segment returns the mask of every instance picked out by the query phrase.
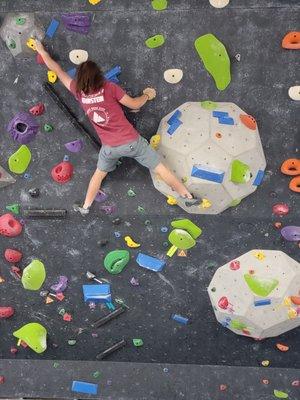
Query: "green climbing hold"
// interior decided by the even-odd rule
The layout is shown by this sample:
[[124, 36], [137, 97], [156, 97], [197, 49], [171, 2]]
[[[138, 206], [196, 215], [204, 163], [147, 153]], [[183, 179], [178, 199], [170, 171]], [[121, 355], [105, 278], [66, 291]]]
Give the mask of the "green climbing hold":
[[273, 392], [275, 397], [281, 399], [287, 399], [289, 397], [288, 394], [282, 391], [274, 390], [274, 392]]
[[237, 330], [242, 331], [242, 330], [247, 328], [247, 327], [244, 323], [239, 321], [240, 320], [231, 320], [230, 325], [231, 328]]
[[171, 226], [175, 228], [186, 230], [192, 237], [193, 239], [197, 239], [202, 233], [202, 232], [201, 228], [200, 228], [191, 221], [188, 219], [182, 219], [180, 220], [176, 220], [171, 222]]
[[161, 11], [166, 9], [168, 5], [168, 0], [151, 0], [152, 5], [153, 9], [157, 11]]
[[98, 371], [96, 371], [91, 375], [95, 378], [99, 378], [101, 375], [102, 374]]
[[136, 194], [133, 189], [129, 189], [127, 192], [127, 194], [129, 197], [133, 197], [137, 195]]
[[201, 103], [201, 107], [207, 110], [215, 110], [217, 107], [217, 103], [216, 103], [212, 101], [206, 100], [208, 101], [202, 101]]
[[128, 263], [130, 259], [130, 255], [128, 251], [126, 250], [116, 250], [109, 252], [106, 256], [104, 260], [104, 266], [109, 273], [113, 274], [117, 274], [121, 273]]
[[144, 344], [142, 339], [138, 338], [132, 340], [135, 347], [140, 347], [144, 345], [142, 344]]
[[138, 206], [138, 210], [137, 208], [138, 212], [143, 213], [145, 213], [145, 209], [141, 206]]
[[192, 248], [196, 243], [192, 236], [186, 231], [182, 229], [176, 229], [172, 230], [168, 238], [168, 239], [172, 245], [181, 250], [186, 250]]
[[230, 67], [230, 60], [227, 52], [225, 46], [211, 33], [198, 37], [195, 42], [195, 46], [196, 50], [204, 65], [207, 70], [212, 76], [218, 89], [223, 91], [228, 86], [231, 80]]
[[6, 208], [8, 210], [12, 212], [17, 215], [20, 213], [20, 205], [18, 204], [9, 204], [11, 205], [7, 205]]
[[11, 49], [15, 49], [16, 47], [16, 42], [15, 41], [11, 39], [9, 43], [6, 45]]
[[235, 183], [237, 184], [241, 184], [249, 182], [251, 175], [249, 165], [245, 164], [239, 160], [233, 160], [231, 164], [231, 176], [230, 180]]
[[155, 48], [162, 46], [164, 44], [165, 40], [164, 36], [160, 34], [159, 34], [157, 35], [156, 35], [147, 39], [145, 42], [145, 43], [147, 47], [152, 49]]
[[44, 124], [44, 128], [43, 126], [45, 132], [52, 132], [54, 128], [53, 127], [52, 125], [48, 124]]
[[16, 24], [19, 25], [24, 25], [26, 21], [26, 18], [21, 17], [17, 17], [19, 18], [16, 18]]
[[46, 276], [46, 273], [44, 265], [40, 260], [34, 259], [23, 271], [22, 277], [21, 280], [22, 283], [24, 288], [30, 290], [39, 290], [43, 284], [45, 280]]
[[24, 173], [28, 166], [31, 160], [31, 153], [29, 148], [25, 145], [21, 145], [19, 149], [13, 154], [9, 157], [8, 163], [10, 171], [16, 173], [16, 174], [20, 174]]
[[47, 331], [41, 324], [37, 323], [28, 323], [15, 332], [13, 332], [13, 336], [21, 340], [27, 344], [31, 349], [37, 353], [41, 353], [45, 351], [47, 347], [47, 343], [46, 341], [47, 335]]
[[75, 345], [77, 341], [75, 339], [71, 339], [69, 340], [68, 341], [68, 345], [73, 346]]
[[64, 315], [66, 312], [67, 311], [63, 308], [60, 308], [58, 312], [59, 315], [64, 316]]
[[262, 297], [266, 297], [278, 286], [279, 282], [277, 279], [267, 278], [263, 278], [255, 276], [248, 274], [244, 274], [244, 278], [249, 288], [252, 292], [258, 296]]
[[230, 207], [234, 207], [240, 204], [242, 200], [243, 199], [236, 199], [234, 200], [230, 203]]
[[53, 368], [58, 368], [60, 364], [58, 362], [54, 362], [53, 364]]

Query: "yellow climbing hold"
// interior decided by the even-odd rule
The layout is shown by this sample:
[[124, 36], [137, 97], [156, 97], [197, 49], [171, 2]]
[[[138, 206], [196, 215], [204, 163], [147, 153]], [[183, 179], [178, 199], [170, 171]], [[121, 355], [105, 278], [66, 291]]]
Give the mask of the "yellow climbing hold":
[[168, 196], [167, 199], [167, 204], [172, 205], [176, 205], [177, 203], [176, 197], [175, 199], [173, 196]]
[[259, 251], [254, 253], [253, 252], [254, 258], [255, 256], [258, 260], [262, 261], [266, 258], [265, 254], [261, 251]]
[[161, 138], [162, 137], [158, 134], [157, 134], [153, 136], [152, 136], [150, 140], [150, 145], [153, 149], [157, 149], [158, 146], [160, 142]]
[[289, 297], [285, 297], [284, 300], [284, 305], [290, 307], [292, 305], [291, 298]]
[[89, 3], [93, 5], [98, 5], [96, 4], [100, 3], [101, 0], [89, 0]]
[[205, 209], [206, 208], [210, 208], [212, 205], [212, 203], [207, 199], [203, 198], [202, 200], [201, 207]]
[[267, 367], [270, 365], [270, 361], [268, 360], [264, 360], [261, 362], [262, 366]]
[[288, 311], [288, 315], [289, 319], [293, 319], [297, 318], [298, 315], [296, 310], [292, 308], [291, 307]]
[[136, 242], [129, 236], [125, 236], [124, 239], [128, 247], [133, 248], [137, 248], [141, 246], [140, 244]]
[[36, 51], [36, 46], [35, 39], [33, 38], [29, 38], [26, 43], [26, 45], [34, 51]]
[[49, 70], [47, 74], [48, 78], [48, 81], [51, 83], [55, 83], [57, 79], [57, 74], [53, 71]]

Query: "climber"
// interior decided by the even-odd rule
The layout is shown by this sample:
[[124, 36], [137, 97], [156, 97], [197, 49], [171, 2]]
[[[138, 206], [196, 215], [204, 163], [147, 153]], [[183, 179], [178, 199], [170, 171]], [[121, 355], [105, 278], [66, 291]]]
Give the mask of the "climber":
[[141, 136], [126, 118], [122, 109], [121, 104], [133, 110], [138, 110], [145, 104], [156, 97], [156, 89], [146, 88], [141, 96], [133, 98], [128, 95], [120, 86], [105, 79], [102, 70], [92, 61], [87, 61], [80, 64], [75, 81], [51, 58], [40, 41], [36, 41], [36, 50], [41, 56], [48, 69], [54, 71], [63, 84], [76, 98], [85, 112], [96, 131], [102, 144], [98, 159], [97, 167], [90, 181], [83, 205], [75, 204], [73, 209], [84, 215], [88, 214], [91, 206], [101, 186], [103, 180], [107, 174], [115, 169], [120, 157], [130, 157], [135, 159], [142, 165], [155, 172], [169, 186], [175, 191], [186, 205], [190, 206], [199, 203], [199, 199], [195, 199], [187, 189], [160, 160], [158, 155], [150, 146], [147, 140]]

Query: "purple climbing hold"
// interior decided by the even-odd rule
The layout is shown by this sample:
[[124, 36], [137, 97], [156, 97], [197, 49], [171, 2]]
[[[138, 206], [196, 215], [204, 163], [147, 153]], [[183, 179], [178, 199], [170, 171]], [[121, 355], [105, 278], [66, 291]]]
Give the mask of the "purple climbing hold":
[[7, 129], [10, 134], [14, 140], [21, 144], [27, 144], [33, 140], [38, 132], [39, 127], [35, 120], [33, 116], [26, 112], [19, 112], [13, 118], [8, 125]]
[[87, 34], [91, 25], [91, 14], [87, 13], [66, 13], [62, 14], [62, 20], [65, 26], [68, 30], [84, 34]]
[[55, 284], [50, 287], [50, 289], [56, 293], [60, 293], [64, 291], [67, 287], [68, 282], [68, 278], [65, 276], [59, 276], [59, 278], [58, 283]]
[[99, 202], [100, 203], [105, 202], [108, 197], [108, 196], [104, 191], [100, 190], [99, 190], [96, 196], [95, 201]]
[[65, 145], [66, 149], [70, 151], [70, 152], [77, 153], [81, 151], [83, 147], [83, 140], [81, 139], [77, 139], [77, 140], [70, 142], [66, 143]]
[[116, 206], [114, 205], [108, 205], [106, 206], [101, 206], [100, 208], [105, 214], [109, 215], [115, 212], [116, 210]]
[[300, 241], [300, 226], [287, 226], [281, 229], [281, 234], [285, 240], [290, 241]]

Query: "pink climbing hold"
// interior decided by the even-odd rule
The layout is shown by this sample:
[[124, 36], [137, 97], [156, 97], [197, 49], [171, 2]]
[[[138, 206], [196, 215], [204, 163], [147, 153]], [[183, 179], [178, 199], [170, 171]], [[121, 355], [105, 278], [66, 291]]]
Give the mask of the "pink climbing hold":
[[22, 231], [22, 226], [18, 220], [14, 218], [13, 214], [7, 213], [0, 217], [0, 235], [6, 236], [9, 237], [14, 237], [19, 235]]
[[22, 253], [20, 251], [13, 249], [6, 249], [4, 255], [5, 258], [8, 262], [13, 263], [18, 263], [22, 258]]
[[236, 260], [234, 260], [230, 262], [230, 269], [235, 271], [236, 270], [240, 269], [240, 261]]
[[225, 297], [221, 297], [218, 302], [218, 306], [222, 309], [226, 310], [228, 308], [229, 304], [227, 297], [223, 296]]
[[55, 181], [62, 184], [66, 183], [72, 178], [73, 174], [73, 168], [72, 164], [68, 161], [64, 161], [54, 166], [51, 172], [51, 175], [54, 180]]
[[43, 103], [38, 103], [38, 104], [32, 107], [29, 111], [32, 115], [37, 116], [42, 115], [45, 110], [45, 107]]
[[288, 214], [289, 212], [289, 206], [287, 204], [283, 203], [277, 203], [279, 204], [275, 204], [272, 209], [273, 214], [280, 216], [283, 216]]

